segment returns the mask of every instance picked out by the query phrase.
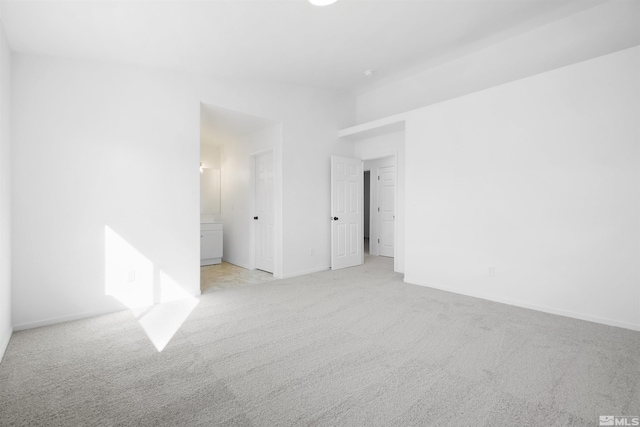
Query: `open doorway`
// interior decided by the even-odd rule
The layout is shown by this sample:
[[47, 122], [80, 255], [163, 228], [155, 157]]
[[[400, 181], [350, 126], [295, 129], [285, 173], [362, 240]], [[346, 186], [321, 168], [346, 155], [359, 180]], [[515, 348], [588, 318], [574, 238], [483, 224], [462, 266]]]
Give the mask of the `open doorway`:
[[[200, 202], [201, 208], [200, 224], [201, 248], [201, 292], [211, 291], [212, 286], [260, 282], [273, 279], [281, 271], [282, 263], [278, 242], [281, 238], [281, 165], [282, 123], [212, 105], [201, 103], [201, 156], [200, 160], [201, 182]], [[217, 185], [211, 177], [218, 176]], [[211, 203], [212, 196], [216, 201]]]
[[365, 254], [372, 256], [381, 256], [394, 258], [396, 249], [396, 227], [397, 185], [397, 175], [396, 156], [393, 155], [364, 161], [364, 242]]
[[[395, 153], [369, 159], [365, 161], [357, 158], [351, 158], [331, 155], [331, 270], [360, 265], [366, 262], [365, 255], [388, 259], [384, 264], [392, 267], [396, 272], [398, 240], [400, 236], [396, 219], [398, 206], [397, 163], [398, 155]], [[365, 178], [367, 182], [367, 190], [365, 193]], [[367, 253], [365, 251], [365, 246], [368, 242]]]
[[[373, 185], [377, 182], [376, 168], [372, 167], [374, 162], [383, 161], [388, 161], [390, 165], [395, 166], [395, 220], [392, 215], [394, 235], [393, 258], [383, 257], [379, 258], [393, 261], [393, 271], [404, 274], [404, 264], [405, 218], [404, 214], [405, 196], [405, 140], [404, 121], [399, 127], [380, 129], [375, 132], [369, 133], [364, 131], [360, 134], [346, 139], [354, 141], [354, 157], [363, 161], [363, 170], [370, 172], [370, 186], [369, 190], [372, 200], [376, 192]], [[369, 239], [369, 250], [368, 259], [372, 260], [378, 253], [374, 243], [377, 244], [377, 238], [374, 234], [374, 222], [372, 217], [377, 211], [377, 207], [371, 199], [369, 204], [370, 210]]]

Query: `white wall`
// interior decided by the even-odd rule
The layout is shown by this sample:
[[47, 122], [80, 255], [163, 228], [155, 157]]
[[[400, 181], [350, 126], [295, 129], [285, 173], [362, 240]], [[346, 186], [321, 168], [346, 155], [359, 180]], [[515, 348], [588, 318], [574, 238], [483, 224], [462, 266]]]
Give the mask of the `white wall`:
[[283, 138], [285, 142], [282, 159], [283, 169], [283, 225], [285, 238], [284, 245], [284, 278], [329, 269], [330, 267], [331, 221], [330, 196], [330, 155], [335, 155], [349, 157], [353, 157], [353, 143], [337, 140], [337, 130], [344, 128], [351, 119], [353, 112], [349, 103], [343, 98], [333, 105], [329, 104], [329, 99], [317, 98], [306, 112], [309, 116], [296, 120], [289, 127], [285, 121], [283, 129]]
[[147, 69], [15, 54], [13, 65], [13, 112], [14, 146], [13, 191], [16, 196], [13, 205], [13, 279], [14, 326], [21, 328], [120, 309], [123, 305], [105, 293], [105, 226], [109, 227], [152, 262], [156, 274], [161, 269], [190, 293], [199, 294], [199, 206], [198, 202], [199, 108], [184, 84], [176, 76]]
[[214, 145], [209, 145], [205, 143], [202, 143], [200, 149], [200, 158], [203, 168], [220, 169], [220, 157], [221, 155], [220, 150], [220, 146]]
[[[418, 110], [408, 115], [406, 126], [406, 251], [405, 278], [408, 282], [613, 325], [640, 330], [640, 177], [639, 173], [640, 143], [640, 47], [635, 47]], [[495, 276], [488, 276], [490, 266], [495, 268]]]
[[[396, 218], [396, 229], [397, 233], [396, 240], [397, 245], [395, 249], [394, 270], [398, 272], [404, 272], [405, 246], [405, 137], [404, 130], [359, 140], [354, 143], [354, 154], [356, 158], [365, 160], [369, 167], [377, 165], [376, 161], [367, 161], [373, 159], [378, 159], [392, 155], [395, 159], [397, 177], [396, 186], [397, 195]], [[374, 169], [369, 169], [372, 171], [371, 176], [371, 218], [372, 222], [377, 198], [376, 192], [377, 186], [376, 178]], [[373, 255], [377, 255], [377, 248], [372, 248], [372, 242], [377, 238], [377, 234], [372, 225], [370, 240], [370, 251]]]
[[[283, 164], [280, 195], [284, 226], [282, 238], [277, 242], [285, 260], [281, 275], [288, 276], [328, 267], [330, 254], [329, 231], [329, 155], [353, 154], [353, 145], [337, 142], [336, 131], [352, 120], [350, 105], [340, 93], [302, 87], [220, 79], [165, 70], [17, 54], [13, 62], [13, 118], [14, 132], [13, 185], [15, 197], [13, 209], [14, 260], [13, 264], [14, 326], [24, 328], [119, 309], [122, 305], [104, 294], [104, 228], [107, 224], [189, 292], [199, 291], [199, 160], [200, 102], [282, 122], [282, 147], [275, 160]], [[315, 256], [309, 255], [308, 246], [315, 246]]]
[[640, 27], [638, 23], [640, 3], [631, 1], [610, 1], [516, 36], [459, 57], [436, 58], [436, 62], [428, 63], [382, 81], [357, 97], [356, 103], [358, 124], [418, 108], [544, 72], [637, 45], [640, 39]]
[[10, 111], [11, 77], [11, 52], [8, 46], [5, 33], [0, 20], [0, 360], [1, 360], [12, 333], [11, 306], [11, 187]]

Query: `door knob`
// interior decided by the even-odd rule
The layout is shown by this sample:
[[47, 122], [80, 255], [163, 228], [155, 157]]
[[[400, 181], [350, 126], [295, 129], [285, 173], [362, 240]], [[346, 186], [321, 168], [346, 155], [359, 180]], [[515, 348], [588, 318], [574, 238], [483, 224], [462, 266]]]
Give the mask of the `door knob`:
[[333, 217], [333, 220], [337, 221], [339, 218], [337, 217]]
[[254, 220], [258, 220], [258, 216], [254, 216], [253, 218]]

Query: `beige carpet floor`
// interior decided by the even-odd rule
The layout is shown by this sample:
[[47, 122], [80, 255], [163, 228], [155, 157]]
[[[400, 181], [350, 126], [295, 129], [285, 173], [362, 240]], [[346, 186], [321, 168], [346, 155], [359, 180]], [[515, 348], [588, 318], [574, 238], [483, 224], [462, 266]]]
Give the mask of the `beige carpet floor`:
[[5, 426], [522, 426], [597, 426], [599, 415], [640, 415], [640, 333], [541, 313], [403, 283], [401, 276], [392, 272], [392, 259], [368, 257], [364, 266], [337, 271], [328, 271], [297, 278], [213, 289], [203, 297], [160, 353], [151, 342], [140, 319], [126, 312], [14, 333], [0, 368], [0, 425]]

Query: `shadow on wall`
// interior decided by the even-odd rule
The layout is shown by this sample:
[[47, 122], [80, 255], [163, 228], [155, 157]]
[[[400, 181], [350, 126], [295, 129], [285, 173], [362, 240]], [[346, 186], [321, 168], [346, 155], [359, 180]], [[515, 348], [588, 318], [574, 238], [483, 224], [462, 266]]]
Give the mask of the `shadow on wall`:
[[146, 257], [111, 228], [105, 224], [105, 295], [113, 297], [129, 308], [138, 321], [157, 350], [161, 352], [186, 320], [196, 306], [200, 301], [186, 291], [164, 271], [158, 268]]

